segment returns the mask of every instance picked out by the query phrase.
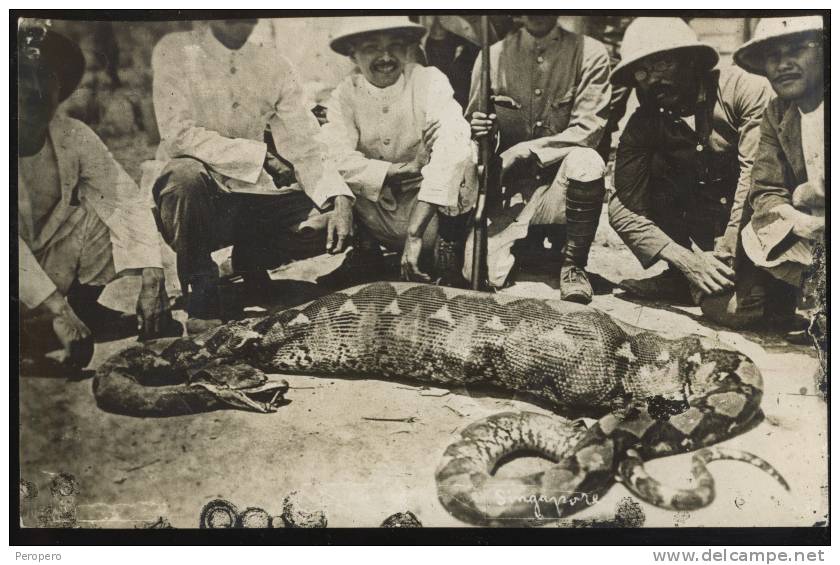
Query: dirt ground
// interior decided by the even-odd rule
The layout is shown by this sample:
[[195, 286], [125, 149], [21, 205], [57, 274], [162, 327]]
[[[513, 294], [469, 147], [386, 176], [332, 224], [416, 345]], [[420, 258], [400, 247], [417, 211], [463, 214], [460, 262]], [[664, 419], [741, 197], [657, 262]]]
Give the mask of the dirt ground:
[[[242, 509], [253, 505], [279, 516], [285, 495], [296, 490], [305, 508], [324, 510], [330, 526], [376, 527], [392, 513], [410, 510], [427, 526], [463, 526], [438, 503], [433, 473], [445, 448], [470, 422], [500, 411], [541, 409], [520, 400], [380, 381], [290, 376], [289, 404], [271, 415], [226, 411], [162, 419], [142, 419], [105, 414], [94, 405], [90, 379], [20, 378], [20, 443], [21, 477], [37, 487], [39, 495], [25, 501], [23, 520], [27, 526], [38, 526], [38, 515], [60, 503], [50, 492], [50, 482], [59, 473], [72, 473], [78, 484], [74, 516], [80, 527], [137, 527], [164, 517], [176, 528], [196, 528], [203, 505], [213, 498], [227, 499]], [[603, 219], [589, 266], [597, 282], [595, 306], [624, 321], [652, 329], [715, 336], [753, 357], [766, 381], [763, 406], [767, 418], [757, 427], [725, 444], [763, 456], [777, 468], [792, 486], [788, 493], [761, 471], [736, 462], [716, 462], [710, 467], [716, 479], [717, 499], [707, 508], [690, 513], [666, 511], [642, 503], [646, 526], [810, 526], [827, 519], [827, 405], [815, 390], [816, 356], [812, 348], [792, 346], [776, 337], [751, 333], [737, 334], [700, 322], [699, 309], [630, 302], [611, 290], [612, 284], [642, 270]], [[326, 257], [291, 265], [273, 273], [275, 279], [296, 279], [281, 286], [286, 303], [302, 301], [316, 275], [336, 267], [341, 257]], [[650, 462], [649, 472], [675, 485], [690, 485], [690, 454]], [[524, 296], [559, 297], [550, 277], [526, 272], [505, 292]], [[602, 500], [574, 517], [594, 521], [613, 519], [617, 503], [630, 494], [618, 484]], [[546, 468], [549, 462], [529, 458], [513, 461], [498, 472], [511, 475]], [[133, 339], [98, 344], [92, 368]], [[406, 423], [370, 419], [411, 419]]]

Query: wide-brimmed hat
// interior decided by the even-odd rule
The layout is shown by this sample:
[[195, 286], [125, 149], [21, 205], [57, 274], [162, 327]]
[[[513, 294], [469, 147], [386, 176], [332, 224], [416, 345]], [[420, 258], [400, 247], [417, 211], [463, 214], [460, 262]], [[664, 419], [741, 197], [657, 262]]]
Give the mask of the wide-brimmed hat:
[[339, 54], [349, 56], [352, 49], [352, 43], [361, 36], [371, 33], [384, 32], [396, 32], [407, 36], [414, 41], [419, 41], [426, 32], [426, 28], [419, 24], [412, 22], [405, 16], [364, 16], [362, 17], [349, 17], [337, 35], [330, 43], [330, 47]]
[[18, 30], [18, 41], [19, 69], [29, 65], [48, 70], [55, 74], [59, 82], [59, 97], [60, 101], [67, 99], [79, 85], [85, 70], [85, 59], [79, 46], [73, 41], [47, 28], [36, 26], [21, 26]]
[[752, 39], [740, 47], [734, 52], [733, 57], [737, 65], [754, 74], [764, 75], [764, 51], [770, 45], [781, 40], [789, 40], [796, 37], [822, 33], [823, 23], [821, 16], [803, 16], [797, 17], [764, 18], [759, 21]]
[[645, 58], [660, 53], [674, 51], [689, 54], [698, 62], [700, 68], [707, 70], [712, 68], [718, 63], [719, 55], [712, 46], [699, 41], [697, 35], [685, 21], [679, 18], [651, 17], [641, 17], [634, 20], [626, 29], [620, 50], [621, 60], [614, 69], [611, 75], [611, 81], [617, 85], [633, 85], [633, 71], [636, 63]]

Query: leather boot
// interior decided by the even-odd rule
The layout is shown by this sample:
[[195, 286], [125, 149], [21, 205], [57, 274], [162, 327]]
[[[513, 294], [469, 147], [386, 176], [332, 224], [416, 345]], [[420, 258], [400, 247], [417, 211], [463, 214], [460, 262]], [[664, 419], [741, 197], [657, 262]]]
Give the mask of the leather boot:
[[657, 275], [640, 279], [624, 279], [618, 283], [618, 287], [625, 291], [631, 296], [648, 300], [660, 300], [678, 304], [694, 305], [688, 281], [680, 271], [670, 265], [666, 270]]
[[561, 269], [560, 280], [561, 299], [582, 304], [591, 303], [593, 291], [585, 270], [589, 252], [597, 230], [605, 193], [604, 178], [586, 182], [569, 179], [566, 197], [566, 243], [564, 251], [564, 264]]

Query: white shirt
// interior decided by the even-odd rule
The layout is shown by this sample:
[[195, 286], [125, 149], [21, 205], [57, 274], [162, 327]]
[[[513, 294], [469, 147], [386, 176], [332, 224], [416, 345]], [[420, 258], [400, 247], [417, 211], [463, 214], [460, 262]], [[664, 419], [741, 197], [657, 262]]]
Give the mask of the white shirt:
[[[825, 161], [824, 150], [824, 115], [823, 102], [816, 109], [806, 114], [800, 110], [801, 120], [801, 140], [809, 188], [812, 193], [807, 200], [812, 202], [821, 200], [824, 204], [825, 193], [825, 184], [824, 165]], [[824, 205], [823, 207], [813, 206], [811, 211], [819, 213], [821, 208], [824, 214]]]
[[71, 205], [73, 191], [77, 192], [80, 203], [88, 203], [108, 228], [112, 247], [113, 262], [116, 273], [136, 272], [147, 267], [162, 267], [158, 232], [148, 199], [142, 194], [133, 180], [115, 160], [99, 137], [88, 126], [77, 120], [57, 115], [50, 124], [49, 135], [54, 149], [61, 197], [52, 210], [36, 224], [32, 203], [32, 193], [37, 187], [29, 186], [21, 174], [18, 178], [18, 220], [20, 299], [27, 307], [34, 308], [56, 290], [56, 286], [34, 256], [48, 246], [53, 239], [70, 233], [85, 217], [81, 205]]
[[427, 164], [420, 170], [423, 178], [418, 195], [418, 200], [445, 207], [458, 206], [460, 188], [467, 174], [467, 167], [473, 166], [469, 124], [465, 120], [460, 106], [453, 97], [453, 91], [446, 76], [437, 69], [408, 63], [398, 82], [386, 88], [379, 88], [371, 84], [358, 72], [350, 75], [336, 88], [327, 104], [328, 123], [322, 128], [322, 139], [334, 153], [339, 170], [354, 193], [375, 202], [391, 198], [389, 190], [383, 191], [386, 174], [391, 164], [413, 161], [419, 152], [429, 150], [423, 146], [423, 131], [436, 121], [440, 124], [436, 141]]
[[267, 147], [263, 141], [265, 126], [269, 124], [279, 154], [294, 165], [297, 179], [305, 192], [320, 209], [331, 196], [352, 194], [328, 158], [328, 149], [315, 139], [319, 131], [318, 122], [305, 103], [300, 81], [292, 66], [274, 47], [250, 40], [237, 50], [229, 50], [215, 38], [208, 27], [199, 24], [195, 31], [167, 34], [155, 47], [152, 58], [154, 107], [161, 136], [161, 143], [156, 157], [158, 168], [144, 170], [144, 179], [156, 177], [170, 159], [182, 156], [194, 157], [207, 165], [217, 180], [233, 191], [277, 192], [272, 180], [263, 168]]

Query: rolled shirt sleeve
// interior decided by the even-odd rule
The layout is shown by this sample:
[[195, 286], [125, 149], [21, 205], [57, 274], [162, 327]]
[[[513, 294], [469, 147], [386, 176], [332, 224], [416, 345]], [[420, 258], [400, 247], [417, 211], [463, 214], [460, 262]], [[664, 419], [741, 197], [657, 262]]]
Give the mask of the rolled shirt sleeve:
[[262, 171], [267, 149], [265, 143], [256, 140], [225, 137], [219, 133], [197, 125], [189, 93], [191, 88], [212, 88], [212, 85], [192, 84], [183, 66], [191, 46], [185, 46], [175, 38], [165, 36], [155, 48], [152, 57], [153, 81], [153, 99], [158, 128], [167, 153], [172, 156], [188, 156], [198, 159], [222, 175], [248, 183], [255, 183]]

